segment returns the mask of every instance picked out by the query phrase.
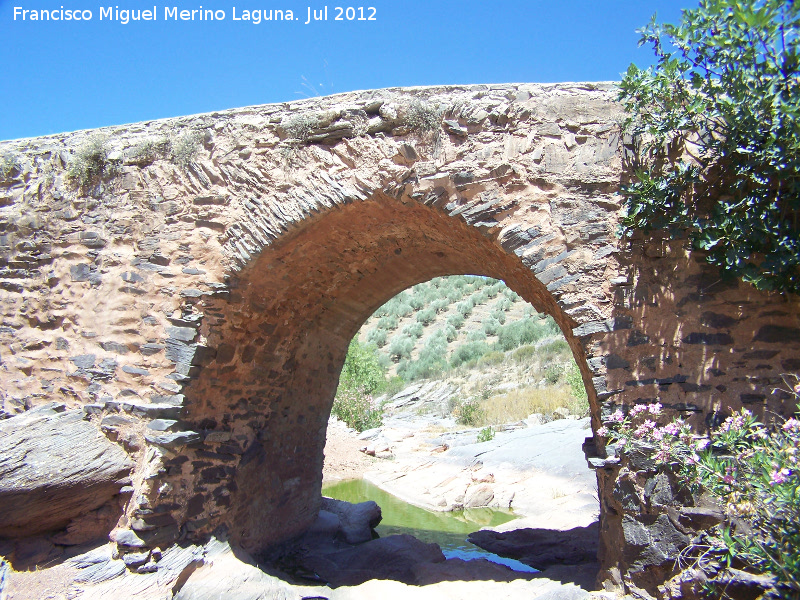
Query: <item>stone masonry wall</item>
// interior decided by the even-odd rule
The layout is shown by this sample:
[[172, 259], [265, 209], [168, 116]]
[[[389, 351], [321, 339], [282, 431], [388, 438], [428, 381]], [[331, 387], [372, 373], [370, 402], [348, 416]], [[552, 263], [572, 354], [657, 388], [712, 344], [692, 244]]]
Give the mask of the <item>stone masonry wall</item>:
[[[740, 406], [786, 412], [776, 388], [782, 372], [800, 369], [800, 315], [797, 299], [759, 293], [742, 284], [724, 282], [681, 242], [652, 237], [623, 242], [616, 237], [625, 148], [620, 138], [621, 111], [611, 84], [533, 84], [378, 90], [60, 135], [0, 143], [0, 155], [11, 167], [0, 188], [0, 344], [3, 417], [55, 400], [84, 411], [87, 420], [125, 448], [135, 462], [130, 499], [111, 536], [123, 551], [200, 538], [223, 526], [248, 551], [263, 552], [306, 529], [318, 511], [326, 423], [349, 340], [372, 311], [403, 288], [439, 275], [473, 273], [499, 278], [559, 323], [575, 355], [588, 389], [595, 430], [611, 404], [630, 404], [655, 398], [705, 428]], [[630, 575], [647, 568], [640, 531], [629, 524], [654, 521], [639, 506], [621, 505], [614, 491], [620, 470], [599, 442], [586, 446], [598, 473], [601, 501], [601, 557], [608, 580], [653, 589]], [[81, 159], [103, 174], [82, 186], [67, 174]], [[97, 161], [86, 151], [90, 144], [107, 149]]]

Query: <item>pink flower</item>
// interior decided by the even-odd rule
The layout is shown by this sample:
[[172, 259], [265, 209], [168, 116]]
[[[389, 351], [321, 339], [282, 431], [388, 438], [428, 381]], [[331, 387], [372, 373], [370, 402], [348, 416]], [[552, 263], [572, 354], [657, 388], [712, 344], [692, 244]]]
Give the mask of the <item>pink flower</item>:
[[608, 419], [612, 422], [620, 423], [624, 421], [625, 417], [625, 416], [621, 409], [617, 409]]
[[736, 431], [741, 430], [745, 424], [745, 418], [751, 416], [752, 414], [749, 410], [743, 409], [739, 414], [728, 417], [723, 423], [720, 428], [721, 432]]
[[630, 412], [631, 416], [634, 417], [641, 413], [649, 411], [648, 410], [648, 406], [646, 405], [641, 404], [633, 406]]
[[695, 447], [696, 451], [701, 451], [705, 449], [709, 446], [711, 440], [707, 439], [701, 439], [696, 442]]
[[650, 432], [655, 429], [656, 425], [654, 421], [648, 419], [644, 422], [635, 430], [634, 435], [637, 437], [642, 437], [646, 435]]
[[666, 425], [662, 428], [663, 433], [667, 435], [676, 436], [680, 432], [680, 428], [679, 424], [674, 422], [675, 423], [670, 423]]
[[730, 484], [734, 483], [735, 480], [732, 474], [727, 474], [723, 477], [723, 481], [728, 484]]
[[609, 432], [609, 429], [605, 426], [601, 426], [597, 431], [597, 435], [601, 437], [607, 437]]
[[658, 462], [668, 462], [670, 457], [670, 453], [667, 448], [663, 448], [655, 455], [655, 460]]
[[791, 418], [786, 421], [782, 427], [783, 430], [789, 432], [800, 432], [800, 420], [795, 418]]
[[664, 435], [664, 429], [654, 429], [653, 432], [653, 438], [659, 441], [663, 439]]
[[662, 404], [657, 402], [648, 406], [648, 412], [653, 415], [657, 415], [661, 414]]
[[787, 468], [773, 470], [771, 477], [770, 484], [771, 486], [782, 484], [786, 482], [791, 474], [791, 470]]

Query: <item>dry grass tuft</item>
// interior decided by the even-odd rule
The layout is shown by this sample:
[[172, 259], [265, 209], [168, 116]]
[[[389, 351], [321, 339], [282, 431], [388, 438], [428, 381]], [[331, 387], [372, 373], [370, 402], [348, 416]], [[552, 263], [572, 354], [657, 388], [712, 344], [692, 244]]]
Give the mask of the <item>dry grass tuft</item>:
[[573, 414], [583, 415], [588, 412], [588, 405], [586, 401], [577, 400], [572, 396], [568, 385], [561, 385], [544, 388], [528, 388], [520, 390], [514, 390], [505, 394], [494, 396], [481, 403], [484, 414], [482, 425], [497, 425], [520, 421], [535, 413], [551, 413], [558, 408], [567, 408]]

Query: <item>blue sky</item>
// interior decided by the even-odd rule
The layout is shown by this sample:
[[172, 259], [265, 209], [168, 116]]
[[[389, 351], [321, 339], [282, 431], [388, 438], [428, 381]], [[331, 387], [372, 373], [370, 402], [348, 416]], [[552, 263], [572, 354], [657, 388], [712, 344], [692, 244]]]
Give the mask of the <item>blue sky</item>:
[[[328, 20], [305, 24], [309, 7], [320, 11], [326, 4], [285, 0], [208, 0], [182, 4], [169, 0], [119, 0], [112, 4], [97, 0], [0, 0], [0, 64], [4, 65], [3, 89], [0, 101], [0, 140], [27, 137], [258, 104], [288, 101], [309, 96], [383, 87], [444, 84], [618, 80], [631, 61], [641, 66], [652, 63], [652, 50], [637, 47], [637, 30], [657, 11], [660, 21], [677, 22], [681, 9], [697, 6], [693, 0], [615, 0], [403, 1], [374, 0], [349, 6], [375, 7], [375, 21], [335, 20], [337, 3], [328, 3]], [[91, 10], [91, 21], [49, 21], [14, 20], [14, 6], [24, 10]], [[157, 21], [121, 22], [100, 18], [100, 7], [141, 10], [156, 7]], [[181, 9], [224, 10], [225, 20], [165, 21], [165, 6]], [[240, 18], [246, 10], [292, 9], [297, 21], [233, 21], [233, 7]]]

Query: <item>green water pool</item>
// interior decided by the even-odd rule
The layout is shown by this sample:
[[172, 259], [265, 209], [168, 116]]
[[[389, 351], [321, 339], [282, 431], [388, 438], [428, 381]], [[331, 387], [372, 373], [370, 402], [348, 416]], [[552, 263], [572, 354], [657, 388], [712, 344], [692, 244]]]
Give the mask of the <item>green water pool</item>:
[[437, 543], [447, 558], [460, 558], [466, 560], [477, 558], [484, 558], [522, 572], [536, 572], [534, 569], [515, 560], [499, 557], [476, 546], [467, 541], [468, 534], [485, 527], [494, 527], [512, 520], [516, 517], [511, 510], [483, 508], [449, 512], [433, 512], [410, 504], [382, 490], [373, 484], [363, 479], [324, 484], [322, 490], [323, 495], [348, 502], [355, 503], [373, 500], [382, 508], [382, 520], [376, 530], [381, 537], [396, 534], [410, 534], [427, 543]]

